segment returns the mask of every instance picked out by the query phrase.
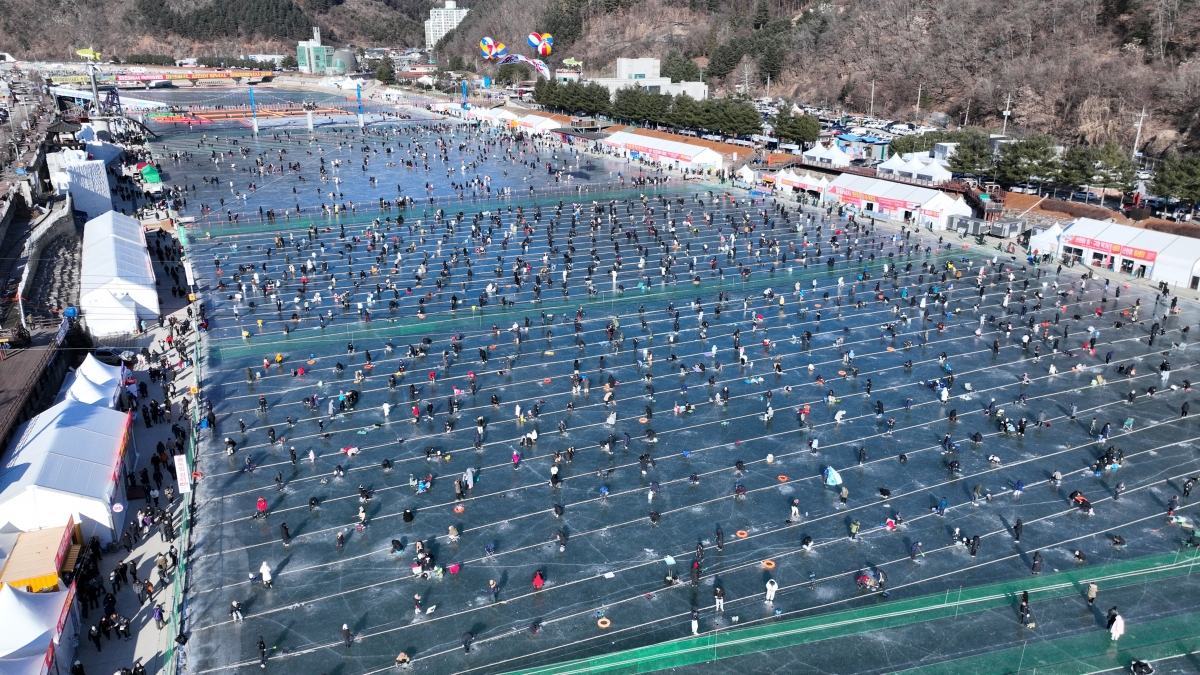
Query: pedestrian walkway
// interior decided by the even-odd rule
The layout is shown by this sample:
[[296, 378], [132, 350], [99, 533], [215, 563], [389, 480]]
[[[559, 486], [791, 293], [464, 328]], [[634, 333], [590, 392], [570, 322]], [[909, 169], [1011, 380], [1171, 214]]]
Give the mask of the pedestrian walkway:
[[[187, 526], [184, 505], [187, 495], [180, 495], [172, 461], [161, 465], [161, 490], [155, 478], [150, 485], [158, 491], [158, 505], [171, 511], [174, 528], [169, 535], [157, 521], [144, 529], [140, 537], [131, 537], [132, 551], [120, 545], [124, 533], [118, 533], [118, 539], [100, 561], [100, 573], [105, 582], [96, 608], [83, 611], [84, 634], [93, 626], [100, 630], [104, 593], [112, 592], [115, 597], [115, 614], [128, 620], [130, 636], [124, 637], [116, 630], [103, 631], [95, 640], [90, 636], [79, 645], [75, 656], [88, 675], [106, 675], [128, 669], [140, 675], [139, 663], [149, 673], [175, 673], [170, 663], [179, 630], [176, 604], [182, 596], [182, 579], [176, 578], [187, 565], [173, 564], [172, 551], [179, 563], [185, 563]], [[130, 451], [138, 453], [135, 474], [156, 471], [151, 459], [172, 436], [172, 423], [177, 424], [187, 431], [184, 438], [190, 438], [191, 422], [180, 415], [180, 404], [193, 380], [192, 367], [173, 368], [173, 376], [164, 381], [150, 382], [148, 365], [140, 361], [132, 374], [147, 387], [147, 396], [141, 397], [131, 429], [133, 438]], [[185, 298], [172, 298], [166, 291], [172, 280], [165, 274], [162, 263], [155, 262], [164, 319], [173, 317], [180, 321], [187, 319]], [[164, 329], [154, 325], [144, 333], [124, 342], [122, 348], [136, 351], [145, 346], [155, 353], [161, 352], [171, 325], [164, 321]], [[152, 492], [138, 488], [128, 499], [125, 534], [130, 532], [128, 524], [148, 506], [155, 506]], [[150, 399], [161, 400], [172, 400], [170, 412], [157, 424], [147, 425], [141, 409]], [[136, 571], [116, 591], [108, 576], [121, 562], [131, 562]], [[174, 382], [174, 396], [165, 396], [165, 382]], [[189, 353], [197, 333], [194, 328], [187, 337]], [[167, 563], [165, 576], [156, 570], [161, 559]], [[168, 502], [166, 491], [169, 486], [174, 492], [172, 501]], [[149, 580], [154, 591], [148, 594], [143, 585]]]

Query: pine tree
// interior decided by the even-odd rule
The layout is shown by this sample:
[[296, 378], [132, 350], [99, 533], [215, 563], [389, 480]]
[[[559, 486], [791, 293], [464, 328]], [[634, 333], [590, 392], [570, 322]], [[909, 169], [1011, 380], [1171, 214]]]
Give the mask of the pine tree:
[[758, 0], [755, 10], [753, 22], [753, 27], [757, 30], [762, 28], [768, 24], [771, 18], [770, 14], [770, 10], [766, 0]]
[[395, 70], [391, 59], [385, 56], [380, 62], [375, 71], [375, 79], [385, 84], [395, 84]]

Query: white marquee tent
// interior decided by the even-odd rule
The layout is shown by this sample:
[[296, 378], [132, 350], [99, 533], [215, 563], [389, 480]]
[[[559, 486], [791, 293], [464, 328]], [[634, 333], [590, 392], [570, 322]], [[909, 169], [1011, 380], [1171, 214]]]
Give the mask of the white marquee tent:
[[810, 163], [828, 165], [834, 167], [842, 167], [849, 166], [850, 162], [850, 157], [843, 151], [835, 145], [828, 146], [818, 143], [812, 148], [803, 153], [804, 159]]
[[0, 584], [0, 617], [4, 618], [5, 631], [0, 631], [0, 675], [44, 675], [61, 671], [57, 664], [71, 659], [74, 652], [73, 644], [78, 638], [78, 626], [76, 614], [73, 608], [74, 589], [51, 592], [34, 593], [16, 589], [8, 584]]
[[64, 611], [64, 606], [71, 592], [66, 590], [56, 592], [34, 593], [16, 589], [8, 584], [0, 584], [0, 616], [5, 617], [6, 630], [0, 632], [0, 660], [5, 661], [37, 656], [39, 661], [43, 659], [51, 642], [57, 641], [59, 634], [58, 622]]
[[155, 284], [155, 277], [143, 229], [137, 220], [112, 211], [86, 222], [82, 249], [80, 303], [89, 328], [94, 335], [129, 333], [131, 311], [135, 328], [137, 319], [155, 319], [159, 313], [158, 293]]
[[916, 178], [937, 184], [945, 183], [951, 180], [953, 176], [951, 172], [941, 165], [936, 162], [931, 162], [916, 173]]
[[890, 158], [876, 167], [877, 171], [882, 174], [892, 174], [904, 169], [907, 164], [900, 154], [893, 154]]
[[69, 399], [93, 405], [101, 405], [113, 409], [120, 395], [125, 373], [123, 366], [110, 366], [102, 363], [89, 353], [81, 365], [65, 382], [58, 401]]
[[84, 542], [97, 535], [103, 543], [113, 540], [123, 525], [125, 468], [122, 463], [129, 437], [130, 415], [76, 401], [63, 401], [31, 419], [20, 428], [0, 467], [0, 522], [10, 522], [25, 531], [59, 526], [70, 517], [80, 524]]

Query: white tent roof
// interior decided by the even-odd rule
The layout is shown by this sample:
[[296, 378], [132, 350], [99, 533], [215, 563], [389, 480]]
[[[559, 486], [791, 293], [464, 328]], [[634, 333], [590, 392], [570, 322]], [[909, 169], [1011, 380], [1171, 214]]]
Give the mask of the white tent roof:
[[829, 182], [828, 193], [840, 196], [858, 196], [878, 203], [886, 199], [888, 203], [903, 207], [910, 210], [918, 208], [942, 194], [939, 190], [908, 184], [845, 173]]
[[73, 401], [78, 401], [82, 404], [112, 406], [116, 395], [116, 387], [106, 387], [91, 381], [87, 378], [76, 375], [70, 389], [67, 389], [67, 398]]
[[907, 164], [900, 154], [893, 154], [890, 158], [876, 167], [879, 172], [895, 172], [904, 168]]
[[1030, 238], [1029, 247], [1030, 251], [1036, 251], [1040, 254], [1048, 254], [1055, 255], [1058, 251], [1060, 238], [1063, 232], [1063, 228], [1058, 224], [1053, 224], [1051, 227], [1035, 235]]
[[44, 654], [15, 659], [0, 659], [0, 675], [41, 675], [44, 671], [45, 654]]
[[108, 501], [113, 487], [113, 476], [119, 463], [123, 445], [127, 418], [126, 414], [76, 401], [64, 401], [29, 420], [18, 430], [16, 438], [0, 466], [0, 505], [29, 489], [41, 489]]
[[78, 369], [78, 373], [94, 383], [103, 385], [112, 384], [122, 385], [125, 372], [123, 366], [110, 366], [99, 361], [93, 354], [89, 353]]
[[633, 146], [635, 150], [642, 151], [647, 150], [652, 153], [657, 153], [661, 156], [685, 162], [692, 162], [696, 157], [705, 153], [710, 153], [714, 156], [720, 156], [717, 152], [706, 146], [634, 133], [630, 131], [622, 130], [612, 134], [604, 141], [605, 145], [626, 149], [628, 145]]
[[84, 298], [90, 293], [105, 287], [115, 281], [134, 286], [145, 287], [156, 294], [154, 273], [146, 243], [145, 236], [139, 221], [111, 210], [87, 222], [83, 236], [80, 299]]
[[931, 162], [915, 174], [918, 179], [930, 181], [934, 183], [942, 183], [952, 179], [952, 173], [941, 165], [935, 162]]
[[34, 593], [14, 589], [10, 584], [0, 584], [0, 616], [5, 618], [6, 629], [0, 632], [0, 659], [6, 660], [33, 657], [44, 657], [50, 643], [57, 639], [57, 624], [69, 591]]
[[737, 172], [738, 177], [746, 183], [753, 183], [755, 180], [755, 171], [748, 166], [750, 165], [743, 165]]
[[849, 166], [851, 159], [842, 149], [834, 145], [827, 151], [826, 156], [832, 166], [839, 167]]
[[97, 336], [122, 335], [136, 332], [138, 327], [137, 304], [128, 294], [118, 297], [106, 290], [98, 289], [83, 300], [82, 304], [87, 321], [88, 327], [92, 334]]
[[803, 157], [808, 160], [816, 162], [827, 156], [827, 149], [822, 143], [817, 143], [811, 148], [803, 152]]
[[925, 163], [922, 162], [914, 156], [904, 164], [905, 165], [896, 171], [901, 174], [907, 174], [913, 177], [918, 173], [925, 169]]

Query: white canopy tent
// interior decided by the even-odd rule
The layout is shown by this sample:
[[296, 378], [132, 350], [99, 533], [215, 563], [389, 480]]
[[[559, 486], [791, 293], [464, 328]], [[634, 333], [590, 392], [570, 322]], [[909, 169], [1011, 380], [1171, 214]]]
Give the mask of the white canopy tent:
[[900, 154], [894, 154], [887, 160], [876, 167], [877, 171], [882, 174], [889, 174], [898, 172], [906, 167], [907, 163]]
[[749, 167], [749, 165], [744, 165], [735, 172], [738, 179], [746, 183], [753, 185], [756, 179], [756, 174], [754, 170]]
[[60, 662], [68, 662], [73, 657], [79, 629], [77, 616], [73, 606], [74, 587], [62, 591], [34, 593], [16, 589], [8, 584], [0, 584], [0, 617], [4, 618], [5, 631], [0, 631], [0, 675], [43, 675], [62, 672], [67, 669], [57, 667]]
[[834, 167], [845, 167], [850, 165], [851, 161], [851, 157], [835, 144], [826, 152], [824, 162], [829, 164]]
[[7, 584], [0, 584], [0, 616], [5, 617], [6, 629], [0, 632], [0, 660], [5, 661], [14, 659], [21, 660], [30, 657], [44, 658], [50, 643], [57, 641], [59, 634], [59, 619], [63, 614], [65, 605], [71, 592], [67, 590], [56, 592], [35, 593], [18, 590]]
[[138, 331], [138, 305], [129, 295], [117, 296], [106, 290], [99, 290], [92, 293], [81, 302], [90, 332], [96, 336], [127, 335]]
[[925, 170], [925, 163], [921, 161], [914, 156], [906, 162], [904, 166], [900, 168], [895, 172], [902, 177], [916, 178], [917, 174]]
[[940, 184], [951, 180], [953, 176], [951, 172], [941, 165], [935, 162], [931, 162], [916, 173], [916, 179], [928, 181], [936, 184]]
[[1029, 242], [1029, 251], [1034, 254], [1038, 255], [1049, 254], [1052, 256], [1057, 256], [1061, 237], [1064, 230], [1057, 222], [1050, 227], [1032, 236]]
[[123, 366], [110, 366], [102, 363], [89, 353], [79, 368], [67, 378], [56, 402], [69, 399], [93, 405], [100, 405], [110, 408], [115, 408], [120, 395], [125, 373]]
[[817, 192], [823, 192], [828, 183], [828, 179], [824, 177], [817, 177], [808, 172], [801, 174], [797, 174], [789, 168], [779, 173], [777, 177], [777, 183], [782, 186], [795, 188], [799, 190]]
[[126, 469], [122, 464], [130, 434], [130, 418], [127, 414], [69, 399], [57, 404], [31, 419], [20, 428], [0, 467], [0, 522], [10, 522], [25, 531], [59, 526], [70, 517], [79, 524], [84, 541], [95, 535], [103, 542], [114, 540], [124, 523], [125, 498], [123, 477]]
[[134, 320], [157, 318], [160, 310], [154, 272], [143, 229], [137, 220], [112, 211], [86, 222], [82, 248], [80, 303], [89, 327], [95, 334], [113, 334], [127, 331], [130, 311], [134, 313]]

